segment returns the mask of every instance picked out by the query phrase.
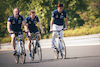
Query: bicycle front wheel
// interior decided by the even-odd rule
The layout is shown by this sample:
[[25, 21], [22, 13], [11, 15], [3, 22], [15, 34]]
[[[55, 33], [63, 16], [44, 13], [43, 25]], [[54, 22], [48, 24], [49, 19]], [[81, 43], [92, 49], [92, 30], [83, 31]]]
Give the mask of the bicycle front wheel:
[[61, 39], [60, 41], [61, 43], [62, 48], [61, 52], [61, 56], [64, 60], [66, 57], [66, 47], [64, 42], [65, 41]]
[[37, 43], [37, 47], [36, 45], [37, 49], [36, 50], [38, 55], [39, 61], [42, 61], [42, 50], [40, 45], [38, 41]]
[[15, 45], [15, 49], [17, 53], [16, 54], [15, 56], [14, 54], [15, 62], [18, 63], [19, 63], [19, 58], [20, 54], [19, 56], [18, 45], [16, 41]]
[[19, 55], [14, 56], [15, 58], [15, 62], [18, 63], [19, 61]]
[[[59, 56], [59, 51], [56, 49], [53, 49], [54, 55], [57, 60]], [[57, 42], [55, 40], [55, 47], [57, 48]]]
[[26, 55], [24, 43], [22, 41], [21, 46], [21, 63], [24, 64], [26, 59]]

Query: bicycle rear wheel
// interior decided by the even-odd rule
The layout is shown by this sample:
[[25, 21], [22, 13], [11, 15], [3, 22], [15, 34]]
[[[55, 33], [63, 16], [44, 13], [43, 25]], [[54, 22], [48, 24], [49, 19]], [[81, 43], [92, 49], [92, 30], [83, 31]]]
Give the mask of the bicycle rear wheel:
[[61, 43], [62, 48], [61, 53], [61, 57], [64, 59], [66, 59], [66, 47], [64, 42], [65, 41], [61, 39], [60, 41]]
[[42, 61], [42, 50], [40, 45], [38, 41], [36, 47], [36, 51], [38, 55], [39, 61]]

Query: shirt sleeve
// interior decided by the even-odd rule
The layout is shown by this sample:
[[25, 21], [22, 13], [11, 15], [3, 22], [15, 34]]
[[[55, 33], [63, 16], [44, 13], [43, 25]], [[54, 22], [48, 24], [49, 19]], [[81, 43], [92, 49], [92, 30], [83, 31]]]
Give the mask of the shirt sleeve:
[[9, 17], [8, 16], [7, 22], [11, 22], [11, 18]]
[[26, 17], [25, 22], [28, 23], [28, 17]]
[[39, 22], [39, 18], [37, 16], [37, 22]]
[[22, 16], [22, 21], [26, 20], [25, 19], [22, 15], [21, 18]]
[[66, 11], [64, 17], [67, 18], [68, 16]]
[[54, 17], [55, 19], [55, 12], [54, 10], [51, 17]]

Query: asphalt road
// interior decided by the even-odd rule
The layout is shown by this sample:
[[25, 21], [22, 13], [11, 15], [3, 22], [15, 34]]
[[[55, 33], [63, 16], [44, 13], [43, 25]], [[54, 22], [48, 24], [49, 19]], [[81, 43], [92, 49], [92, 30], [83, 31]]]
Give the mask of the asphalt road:
[[34, 61], [29, 60], [28, 56], [28, 52], [27, 51], [27, 56], [26, 63], [24, 64], [20, 64], [22, 63], [17, 64], [15, 63], [14, 58], [12, 54], [12, 50], [8, 50], [0, 51], [0, 67], [100, 67], [100, 45], [96, 45], [98, 46], [94, 45], [95, 46], [91, 45], [89, 46], [67, 46], [67, 58], [65, 59], [61, 59], [61, 57], [58, 58], [60, 59], [55, 59], [55, 58], [53, 54], [53, 52], [51, 48], [42, 48], [42, 52], [43, 58], [42, 62], [39, 62], [36, 57]]

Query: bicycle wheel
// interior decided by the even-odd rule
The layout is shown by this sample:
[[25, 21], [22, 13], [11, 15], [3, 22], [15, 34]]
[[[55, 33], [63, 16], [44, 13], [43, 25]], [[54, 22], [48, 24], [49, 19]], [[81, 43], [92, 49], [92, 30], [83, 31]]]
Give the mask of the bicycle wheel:
[[18, 63], [19, 61], [19, 55], [15, 55], [14, 58], [15, 56], [15, 62]]
[[61, 56], [64, 60], [66, 57], [66, 47], [64, 42], [65, 41], [61, 39], [60, 41], [61, 43], [62, 48], [61, 51]]
[[24, 43], [22, 41], [21, 43], [21, 56], [20, 54], [21, 58], [20, 56], [21, 60], [21, 63], [24, 64], [26, 59], [26, 55]]
[[[59, 56], [59, 51], [56, 49], [53, 49], [54, 55], [57, 60]], [[57, 48], [57, 42], [55, 40], [55, 47]]]
[[17, 39], [15, 45], [16, 55], [14, 57], [16, 63], [20, 62], [19, 61], [19, 55], [17, 47], [18, 49], [18, 43]]
[[31, 44], [31, 49], [32, 61], [33, 61], [35, 56], [34, 51], [34, 43]]
[[42, 50], [40, 45], [38, 41], [36, 44], [37, 44], [36, 47], [36, 51], [38, 55], [39, 61], [42, 61]]

